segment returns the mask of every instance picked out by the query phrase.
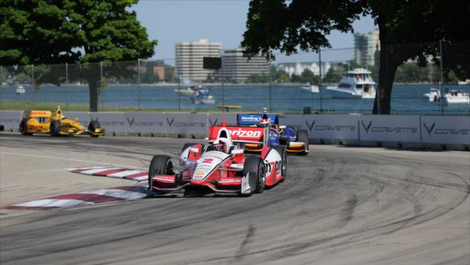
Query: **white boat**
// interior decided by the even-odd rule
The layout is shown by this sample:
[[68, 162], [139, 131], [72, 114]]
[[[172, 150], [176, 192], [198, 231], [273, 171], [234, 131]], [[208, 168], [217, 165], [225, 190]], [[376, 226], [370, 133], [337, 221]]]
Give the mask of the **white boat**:
[[446, 93], [443, 98], [443, 102], [445, 105], [452, 104], [470, 104], [470, 94], [468, 93], [462, 92], [464, 91], [450, 90], [452, 91]]
[[22, 86], [21, 84], [17, 86], [16, 89], [16, 93], [19, 94], [24, 94], [26, 91], [24, 87], [25, 86]]
[[337, 86], [329, 87], [326, 88], [331, 94], [333, 98], [359, 99], [371, 99], [375, 98], [376, 92], [375, 86], [376, 84], [373, 80], [371, 76], [371, 72], [363, 68], [356, 68], [355, 70], [349, 71], [346, 76], [342, 78]]
[[173, 90], [178, 94], [184, 96], [191, 96], [197, 91], [199, 91], [203, 93], [208, 93], [209, 91], [201, 86], [187, 86], [189, 87], [178, 89]]
[[[464, 92], [460, 90], [461, 91], [455, 90], [450, 90], [452, 91], [447, 91], [442, 98], [442, 100], [445, 105], [452, 104], [470, 104], [470, 97], [469, 93]], [[441, 100], [441, 94], [439, 89], [435, 88], [431, 88], [429, 93], [425, 93], [424, 96], [429, 98], [429, 102], [440, 102]]]
[[215, 98], [207, 93], [204, 93], [197, 91], [192, 95], [191, 96], [191, 101], [195, 104], [215, 104]]
[[307, 83], [299, 88], [301, 88], [301, 89], [309, 91], [313, 93], [319, 93], [319, 87], [315, 85], [309, 84], [311, 83]]
[[425, 93], [423, 96], [427, 97], [430, 103], [431, 102], [436, 102], [440, 101], [440, 97], [441, 97], [439, 89], [435, 88], [431, 88], [429, 93]]

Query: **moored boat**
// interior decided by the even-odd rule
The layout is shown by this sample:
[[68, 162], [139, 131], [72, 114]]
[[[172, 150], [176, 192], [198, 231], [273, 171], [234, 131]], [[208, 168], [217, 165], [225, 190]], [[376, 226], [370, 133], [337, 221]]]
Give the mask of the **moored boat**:
[[331, 94], [333, 98], [359, 99], [371, 99], [375, 98], [376, 92], [375, 85], [376, 85], [371, 76], [371, 72], [363, 68], [357, 68], [351, 71], [348, 71], [347, 75], [342, 78], [337, 86], [329, 87], [326, 88]]

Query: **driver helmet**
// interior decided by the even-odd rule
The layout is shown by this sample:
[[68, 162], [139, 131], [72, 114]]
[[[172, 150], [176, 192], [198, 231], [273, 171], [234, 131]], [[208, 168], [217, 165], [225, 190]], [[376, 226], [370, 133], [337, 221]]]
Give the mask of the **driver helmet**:
[[265, 113], [262, 117], [261, 121], [260, 122], [261, 127], [270, 127], [271, 125], [271, 123], [269, 119]]

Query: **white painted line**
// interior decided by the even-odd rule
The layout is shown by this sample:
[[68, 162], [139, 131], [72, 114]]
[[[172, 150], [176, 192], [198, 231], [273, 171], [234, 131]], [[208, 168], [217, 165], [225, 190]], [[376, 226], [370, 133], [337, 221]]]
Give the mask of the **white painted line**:
[[140, 199], [147, 196], [147, 194], [138, 192], [126, 191], [115, 189], [101, 189], [103, 190], [89, 191], [82, 192], [79, 194], [91, 194], [102, 195], [119, 198], [122, 199]]
[[40, 200], [28, 202], [20, 204], [13, 205], [13, 206], [28, 207], [58, 207], [62, 208], [65, 207], [69, 207], [83, 205], [92, 205], [96, 203], [79, 200], [56, 199], [43, 199], [45, 200]]
[[143, 176], [141, 177], [137, 177], [132, 179], [135, 180], [139, 182], [143, 181], [147, 181], [148, 180], [148, 176]]
[[125, 171], [124, 171], [107, 175], [109, 177], [117, 177], [122, 178], [131, 175], [140, 173], [144, 173], [146, 171], [140, 170], [127, 170]]
[[92, 170], [90, 169], [106, 168], [105, 166], [98, 166], [94, 167], [89, 167], [83, 168], [85, 167], [77, 167], [64, 169], [67, 171], [72, 171], [85, 169], [89, 169]]
[[96, 169], [93, 169], [85, 170], [77, 173], [88, 175], [91, 175], [95, 173], [106, 171], [112, 170], [115, 169], [119, 169], [117, 168], [100, 168]]

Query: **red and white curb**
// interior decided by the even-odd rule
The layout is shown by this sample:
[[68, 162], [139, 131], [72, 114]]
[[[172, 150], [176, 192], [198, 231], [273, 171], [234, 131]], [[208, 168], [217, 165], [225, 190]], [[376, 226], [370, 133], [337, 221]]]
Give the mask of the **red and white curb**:
[[87, 175], [99, 176], [133, 180], [138, 182], [138, 186], [128, 186], [103, 189], [92, 191], [87, 191], [74, 194], [65, 195], [13, 205], [0, 207], [0, 209], [48, 209], [73, 207], [117, 201], [142, 199], [151, 195], [151, 192], [147, 189], [148, 171], [136, 169], [109, 167], [87, 167], [83, 168], [70, 168], [65, 170], [75, 173]]
[[53, 197], [46, 199], [33, 201], [24, 203], [1, 207], [1, 209], [45, 209], [64, 208], [88, 205], [93, 205], [101, 203], [117, 201], [141, 199], [147, 197], [151, 194], [147, 188], [142, 186], [125, 186], [123, 187], [118, 187], [107, 189], [103, 189], [92, 191], [87, 191], [74, 194], [64, 195]]
[[125, 179], [132, 180], [139, 182], [148, 182], [148, 170], [136, 169], [123, 168], [109, 167], [86, 167], [84, 168], [70, 168], [65, 170], [72, 172], [86, 175], [101, 176], [115, 178]]

